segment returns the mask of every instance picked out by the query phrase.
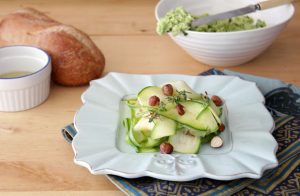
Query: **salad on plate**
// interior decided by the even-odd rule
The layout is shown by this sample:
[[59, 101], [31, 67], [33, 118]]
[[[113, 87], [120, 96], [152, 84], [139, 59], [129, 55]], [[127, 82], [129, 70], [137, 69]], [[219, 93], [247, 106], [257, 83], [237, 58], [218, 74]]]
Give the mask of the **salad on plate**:
[[183, 81], [171, 81], [166, 83], [161, 86], [148, 86], [140, 90], [136, 96], [124, 99], [130, 110], [130, 117], [123, 119], [123, 124], [126, 129], [126, 142], [134, 148], [136, 152], [140, 153], [161, 151], [161, 153], [170, 154], [174, 151], [180, 153], [194, 154], [198, 153], [202, 144], [210, 142], [211, 146], [215, 148], [222, 146], [223, 142], [222, 138], [218, 136], [220, 132], [224, 131], [225, 127], [221, 119], [224, 103], [220, 97], [215, 95], [209, 96], [207, 92], [203, 93], [198, 93], [193, 90]]

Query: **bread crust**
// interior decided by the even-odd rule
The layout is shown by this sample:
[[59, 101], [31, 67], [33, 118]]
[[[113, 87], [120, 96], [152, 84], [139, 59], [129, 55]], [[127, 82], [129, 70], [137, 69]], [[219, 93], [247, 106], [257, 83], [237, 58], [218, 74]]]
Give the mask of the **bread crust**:
[[0, 39], [10, 45], [15, 44], [23, 44], [35, 46], [45, 50], [49, 53], [52, 59], [52, 77], [54, 81], [60, 84], [70, 86], [75, 86], [87, 84], [89, 81], [100, 77], [104, 69], [105, 63], [105, 59], [102, 53], [87, 35], [83, 32], [69, 25], [62, 24], [54, 20], [42, 13], [32, 8], [25, 8], [10, 14], [3, 18], [0, 24]]

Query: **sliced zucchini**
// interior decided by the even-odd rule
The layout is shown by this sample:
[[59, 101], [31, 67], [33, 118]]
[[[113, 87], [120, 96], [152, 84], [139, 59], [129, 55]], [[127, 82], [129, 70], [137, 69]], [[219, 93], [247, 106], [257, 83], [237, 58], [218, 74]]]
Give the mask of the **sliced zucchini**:
[[126, 100], [127, 105], [131, 108], [133, 108], [137, 106], [137, 99], [136, 98], [133, 98]]
[[128, 134], [130, 139], [134, 145], [138, 147], [142, 145], [139, 144], [141, 143], [147, 139], [147, 137], [141, 132], [137, 131], [133, 131], [133, 129], [130, 129], [129, 133]]
[[125, 118], [122, 122], [125, 129], [126, 129], [126, 133], [128, 133], [130, 130], [131, 123], [131, 119], [129, 118]]
[[210, 107], [213, 109], [213, 110], [217, 116], [220, 116], [221, 114], [221, 107], [217, 107], [211, 99], [209, 102]]
[[175, 121], [170, 119], [163, 116], [159, 116], [158, 118], [154, 120], [155, 126], [153, 130], [152, 129], [151, 138], [153, 139], [157, 139], [172, 135], [174, 135], [176, 131], [176, 123]]
[[[187, 101], [185, 102], [180, 102], [181, 105], [183, 105], [185, 113], [184, 115], [179, 115], [175, 107], [170, 109], [166, 111], [158, 111], [158, 113], [166, 117], [174, 120], [178, 122], [186, 125], [195, 129], [202, 131], [208, 131], [212, 132], [217, 130], [218, 129], [218, 125], [214, 117], [211, 113], [209, 109], [208, 110], [207, 105], [192, 101]], [[201, 112], [201, 115], [197, 115], [200, 114]]]
[[187, 126], [184, 126], [184, 129], [188, 130], [191, 134], [199, 137], [202, 138], [211, 133], [210, 131], [206, 130], [207, 131], [202, 131], [195, 129], [192, 128]]
[[198, 153], [198, 152], [200, 148], [201, 142], [200, 138], [182, 130], [178, 131], [177, 130], [176, 134], [169, 137], [169, 143], [173, 146], [173, 150], [180, 153], [185, 153], [194, 154]]
[[137, 152], [140, 153], [147, 153], [156, 152], [160, 149], [156, 148], [138, 148]]
[[135, 145], [133, 143], [129, 137], [129, 133], [130, 132], [126, 133], [125, 139], [126, 143], [133, 147], [137, 153], [138, 150], [138, 147]]
[[134, 110], [134, 112], [135, 116], [139, 118], [147, 116], [149, 113], [148, 108], [144, 107], [136, 107]]
[[150, 136], [147, 140], [147, 141], [141, 143], [140, 146], [140, 147], [145, 148], [151, 148], [159, 146], [161, 142], [162, 143], [165, 139], [164, 138], [158, 139], [151, 139]]
[[170, 103], [167, 99], [167, 96], [164, 95], [161, 88], [160, 88], [156, 86], [149, 86], [147, 87], [146, 87], [139, 92], [137, 97], [138, 101], [141, 106], [151, 107], [148, 102], [149, 102], [149, 98], [152, 96], [156, 96], [159, 97], [160, 101], [161, 103], [162, 101], [165, 105], [164, 107], [167, 109], [171, 107], [174, 107], [174, 103]]
[[152, 122], [149, 121], [149, 118], [145, 117], [141, 117], [143, 118], [140, 118], [138, 122], [135, 125], [133, 129], [134, 131], [147, 132], [151, 132], [155, 126], [155, 124], [152, 120]]
[[134, 145], [138, 147], [139, 147], [141, 142], [145, 141], [148, 138], [142, 133], [144, 132], [139, 131], [135, 131], [134, 128], [137, 123], [140, 120], [136, 118], [135, 119], [134, 113], [132, 113], [132, 117], [130, 125], [130, 128], [128, 134], [129, 138]]
[[217, 123], [220, 124], [222, 123], [219, 117], [215, 111], [216, 110], [214, 110], [210, 107], [208, 107], [211, 112], [213, 115]]
[[210, 132], [214, 132], [218, 130], [219, 126], [217, 121], [216, 120], [216, 119], [212, 113], [210, 107], [209, 107], [205, 109], [200, 116], [199, 115], [196, 122], [199, 124], [198, 129], [202, 130], [206, 130]]
[[139, 104], [143, 106], [149, 106], [148, 102], [150, 97], [152, 96], [156, 96], [160, 98], [160, 100], [162, 100], [166, 97], [165, 96], [162, 91], [161, 88], [160, 88], [156, 86], [149, 86], [144, 88], [138, 93], [137, 97]]
[[[156, 86], [150, 86], [146, 87], [139, 92], [136, 99], [130, 99], [126, 101], [131, 111], [131, 119], [124, 119], [123, 123], [126, 129], [126, 137], [125, 139], [128, 144], [134, 147], [136, 151], [141, 153], [146, 152], [157, 152], [159, 149], [159, 145], [166, 140], [172, 144], [175, 152], [195, 154], [199, 151], [201, 143], [206, 143], [210, 141], [213, 136], [217, 135], [219, 127], [221, 123], [220, 117], [222, 112], [222, 108], [215, 105], [210, 99], [206, 98], [202, 95], [197, 93], [192, 89], [183, 81], [176, 81], [167, 83], [172, 85], [174, 89], [173, 97], [165, 96], [161, 88]], [[160, 100], [160, 106], [149, 106], [149, 98], [152, 96], [157, 96]], [[179, 115], [175, 105], [179, 103], [184, 107], [184, 115]], [[185, 91], [186, 95], [177, 96], [181, 91]], [[185, 100], [180, 96], [185, 96], [189, 99]], [[150, 115], [153, 119], [149, 121]], [[151, 116], [153, 114], [158, 116]]]

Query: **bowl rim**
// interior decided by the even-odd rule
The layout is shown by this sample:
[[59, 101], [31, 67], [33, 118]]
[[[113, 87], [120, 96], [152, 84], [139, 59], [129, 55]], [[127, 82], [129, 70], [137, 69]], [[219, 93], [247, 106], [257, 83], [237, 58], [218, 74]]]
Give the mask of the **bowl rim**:
[[[289, 6], [291, 10], [291, 13], [289, 17], [285, 20], [274, 25], [269, 26], [267, 25], [266, 27], [254, 29], [237, 31], [223, 32], [201, 32], [188, 30], [186, 31], [188, 34], [199, 35], [219, 35], [217, 36], [234, 34], [243, 33], [247, 33], [252, 32], [261, 31], [273, 28], [288, 22], [294, 15], [295, 13], [295, 8], [293, 4], [291, 3], [289, 4], [284, 4], [287, 6]], [[159, 0], [155, 7], [155, 16], [157, 23], [160, 19], [158, 16], [158, 10], [160, 5], [167, 0]], [[172, 32], [170, 32], [166, 34], [171, 34], [173, 37]], [[180, 36], [183, 34], [180, 34], [176, 36]], [[283, 5], [281, 5], [281, 6], [285, 6]]]
[[51, 57], [45, 50], [35, 46], [27, 45], [7, 45], [9, 46], [4, 46], [0, 47], [0, 53], [2, 49], [3, 50], [4, 50], [8, 48], [25, 48], [33, 50], [37, 50], [41, 52], [46, 55], [47, 60], [45, 65], [41, 66], [43, 67], [34, 72], [29, 74], [18, 76], [6, 78], [4, 78], [0, 76], [0, 80], [9, 80], [21, 78], [29, 77], [36, 74], [41, 72], [50, 66], [52, 61]]

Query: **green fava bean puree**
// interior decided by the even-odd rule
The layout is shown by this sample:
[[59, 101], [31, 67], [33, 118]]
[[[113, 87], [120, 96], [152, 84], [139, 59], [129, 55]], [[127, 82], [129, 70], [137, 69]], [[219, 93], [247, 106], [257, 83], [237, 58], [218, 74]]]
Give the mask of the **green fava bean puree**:
[[160, 35], [171, 32], [175, 36], [182, 33], [185, 35], [187, 35], [186, 31], [191, 30], [189, 31], [208, 32], [226, 32], [239, 31], [248, 30], [266, 27], [266, 23], [259, 19], [255, 21], [252, 17], [246, 15], [244, 16], [239, 16], [228, 19], [223, 20], [219, 20], [212, 23], [194, 27], [191, 26], [192, 21], [198, 18], [205, 17], [209, 14], [204, 14], [200, 16], [195, 16], [189, 13], [181, 7], [177, 7], [177, 8], [168, 12], [164, 17], [160, 19], [157, 25], [156, 31]]

